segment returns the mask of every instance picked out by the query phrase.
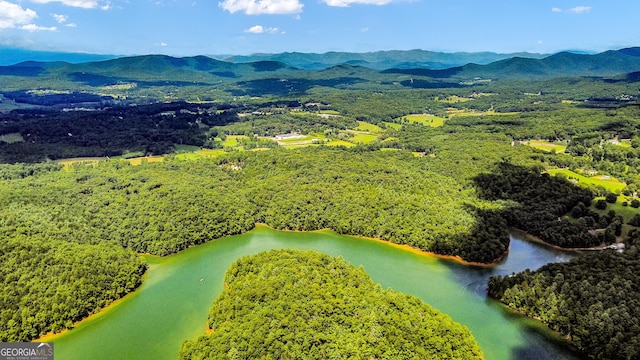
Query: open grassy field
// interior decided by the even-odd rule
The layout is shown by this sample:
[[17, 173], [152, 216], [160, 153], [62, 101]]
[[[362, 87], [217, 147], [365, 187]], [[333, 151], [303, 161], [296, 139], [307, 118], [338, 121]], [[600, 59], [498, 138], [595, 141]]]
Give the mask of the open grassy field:
[[[70, 166], [76, 164], [82, 163], [87, 164], [94, 164], [100, 161], [103, 161], [111, 159], [115, 160], [123, 158], [119, 157], [110, 158], [106, 157], [80, 157], [78, 158], [72, 158], [56, 160], [56, 162], [64, 166]], [[164, 161], [164, 157], [160, 155], [155, 156], [137, 157], [134, 158], [124, 159], [133, 165], [139, 165], [143, 162], [160, 162]]]
[[326, 143], [326, 146], [339, 146], [352, 147], [356, 146], [356, 144], [349, 142], [348, 142], [344, 140], [334, 139]]
[[8, 134], [0, 135], [0, 142], [11, 143], [24, 142], [24, 139], [20, 133], [10, 133]]
[[595, 211], [601, 215], [605, 215], [612, 210], [616, 212], [616, 215], [622, 215], [625, 224], [635, 215], [640, 213], [640, 208], [634, 208], [630, 206], [623, 206], [622, 203], [625, 202], [630, 203], [631, 199], [624, 196], [619, 196], [617, 202], [613, 204], [607, 202], [607, 209], [602, 210], [595, 208], [595, 204], [597, 200], [604, 200], [604, 197], [600, 197], [595, 199], [592, 203], [591, 210]]
[[370, 143], [376, 140], [378, 136], [369, 134], [361, 133], [355, 133], [353, 137], [348, 139], [348, 141], [356, 143], [363, 143], [365, 144]]
[[333, 110], [320, 110], [319, 112], [320, 114], [337, 115], [341, 115], [340, 112]]
[[629, 139], [622, 139], [615, 143], [612, 142], [612, 144], [625, 148], [630, 148], [632, 147], [631, 140]]
[[601, 186], [610, 192], [619, 193], [626, 187], [626, 184], [612, 177], [597, 176], [595, 177], [588, 177], [577, 173], [567, 169], [551, 169], [546, 171], [553, 176], [561, 175], [567, 178], [577, 180], [577, 184], [586, 186], [590, 185]]
[[528, 145], [534, 148], [545, 151], [549, 152], [564, 153], [567, 147], [567, 145], [563, 143], [554, 143], [542, 140], [529, 140]]
[[418, 123], [422, 124], [426, 126], [436, 127], [443, 126], [445, 119], [443, 118], [428, 114], [410, 114], [402, 117], [401, 119], [405, 119], [411, 123]]
[[359, 125], [353, 130], [368, 132], [372, 134], [376, 134], [382, 132], [382, 128], [376, 125], [362, 121], [358, 121]]
[[436, 100], [437, 101], [444, 103], [452, 104], [454, 103], [458, 103], [470, 101], [471, 99], [467, 97], [461, 97], [453, 95], [443, 99], [437, 97]]
[[316, 137], [312, 135], [301, 135], [300, 137], [278, 140], [276, 141], [280, 144], [294, 144], [304, 142], [312, 141]]
[[238, 147], [238, 140], [241, 139], [247, 139], [247, 136], [241, 135], [227, 135], [225, 140], [223, 141], [222, 142], [223, 147], [228, 148]]
[[401, 124], [389, 122], [383, 122], [384, 125], [388, 128], [396, 129], [397, 130], [401, 128], [402, 126]]
[[158, 155], [156, 156], [152, 156], [140, 157], [128, 159], [129, 162], [133, 165], [139, 165], [143, 163], [141, 162], [160, 162], [164, 161], [164, 157], [162, 155]]
[[447, 108], [447, 114], [449, 117], [460, 116], [498, 116], [515, 115], [520, 114], [517, 112], [497, 112], [491, 109], [485, 112], [474, 110], [465, 109]]
[[78, 158], [74, 158], [60, 159], [55, 161], [55, 162], [64, 166], [70, 166], [76, 164], [82, 163], [89, 164], [96, 163], [100, 161], [107, 160], [107, 158], [105, 157], [80, 157]]

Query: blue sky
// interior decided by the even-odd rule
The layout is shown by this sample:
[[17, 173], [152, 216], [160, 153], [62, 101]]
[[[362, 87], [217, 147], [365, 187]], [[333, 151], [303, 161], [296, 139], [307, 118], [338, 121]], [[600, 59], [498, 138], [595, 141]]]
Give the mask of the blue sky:
[[174, 56], [271, 53], [290, 51], [309, 52], [345, 51], [356, 52], [419, 49], [450, 52], [460, 51], [527, 52], [550, 53], [566, 50], [600, 51], [640, 45], [640, 27], [637, 23], [640, 6], [639, 0], [606, 1], [602, 0], [500, 0], [494, 1], [466, 0], [435, 1], [429, 0], [0, 0], [0, 46], [42, 50], [124, 55], [160, 53]]

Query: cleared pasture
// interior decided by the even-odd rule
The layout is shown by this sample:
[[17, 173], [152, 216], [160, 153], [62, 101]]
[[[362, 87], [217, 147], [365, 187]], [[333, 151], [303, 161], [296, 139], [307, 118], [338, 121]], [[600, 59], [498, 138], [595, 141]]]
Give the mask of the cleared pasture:
[[[590, 209], [602, 215], [607, 215], [609, 211], [613, 210], [618, 215], [622, 216], [625, 224], [635, 215], [640, 213], [640, 208], [634, 208], [629, 205], [632, 199], [633, 198], [623, 196], [619, 196], [617, 202], [613, 204], [607, 203], [606, 209], [602, 210], [596, 208], [595, 203], [599, 200], [603, 200], [606, 198], [602, 197], [595, 198]], [[621, 204], [626, 201], [628, 204], [626, 207]]]
[[228, 148], [238, 147], [238, 140], [242, 139], [246, 139], [249, 137], [242, 135], [227, 135], [225, 139], [222, 143], [223, 147]]
[[383, 122], [384, 125], [388, 128], [396, 129], [397, 130], [401, 128], [402, 126], [401, 124], [390, 122]]
[[567, 144], [550, 142], [542, 140], [529, 140], [528, 145], [536, 149], [542, 150], [548, 152], [564, 153], [567, 147]]
[[592, 186], [600, 186], [604, 188], [609, 192], [620, 193], [626, 186], [626, 184], [612, 177], [605, 177], [601, 176], [597, 177], [588, 177], [577, 173], [567, 169], [550, 169], [546, 172], [555, 176], [560, 175], [565, 177], [569, 179], [573, 179], [577, 180], [577, 185]]
[[376, 134], [382, 132], [383, 129], [379, 126], [366, 122], [362, 121], [358, 121], [358, 126], [353, 130], [368, 132], [372, 134]]
[[11, 144], [11, 143], [24, 142], [24, 140], [23, 136], [19, 133], [10, 133], [8, 134], [0, 135], [0, 142], [3, 142]]
[[400, 118], [401, 121], [404, 120], [410, 123], [418, 123], [422, 124], [426, 126], [434, 127], [438, 127], [443, 125], [445, 120], [444, 118], [435, 116], [430, 114], [410, 114], [404, 116]]
[[327, 146], [337, 146], [352, 147], [356, 146], [356, 144], [343, 140], [335, 139], [330, 141], [325, 144]]
[[375, 135], [368, 134], [364, 133], [355, 133], [353, 137], [348, 139], [350, 142], [367, 144], [372, 142], [378, 139], [379, 138]]
[[443, 103], [447, 103], [450, 104], [466, 102], [470, 101], [471, 99], [467, 97], [461, 97], [453, 95], [443, 99], [436, 97], [436, 101]]

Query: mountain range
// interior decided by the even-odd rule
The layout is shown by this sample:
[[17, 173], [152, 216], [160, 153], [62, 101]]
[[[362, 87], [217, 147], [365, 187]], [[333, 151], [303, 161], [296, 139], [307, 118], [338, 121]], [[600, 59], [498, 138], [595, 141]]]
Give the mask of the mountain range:
[[[498, 55], [490, 53], [456, 54], [431, 53], [419, 50], [409, 51], [392, 51], [362, 54], [336, 53], [314, 54], [287, 53], [276, 55], [256, 55], [255, 59], [234, 57], [224, 61], [204, 56], [176, 58], [164, 55], [150, 55], [116, 58], [107, 60], [76, 63], [65, 61], [46, 62], [38, 61], [27, 61], [7, 66], [0, 66], [0, 90], [18, 90], [19, 79], [30, 88], [40, 88], [46, 84], [58, 84], [60, 88], [70, 87], [74, 84], [93, 87], [135, 82], [139, 87], [171, 85], [175, 86], [224, 85], [237, 93], [258, 94], [266, 88], [274, 94], [283, 94], [302, 91], [315, 86], [352, 86], [359, 83], [394, 84], [417, 87], [455, 87], [479, 81], [519, 79], [538, 80], [561, 77], [609, 77], [640, 72], [640, 48], [627, 48], [594, 54], [563, 52], [540, 58], [513, 56], [484, 64], [472, 63], [446, 68], [436, 68], [427, 65], [428, 58], [444, 61], [461, 61], [464, 57], [487, 60]], [[390, 66], [383, 71], [376, 68], [384, 63]], [[423, 66], [406, 67], [420, 62]], [[313, 65], [319, 68], [314, 70], [307, 69]], [[379, 64], [370, 67], [363, 64]], [[340, 64], [325, 67], [336, 62]]]
[[232, 56], [223, 60], [236, 63], [247, 63], [259, 61], [278, 61], [298, 68], [310, 70], [319, 70], [343, 64], [367, 67], [372, 69], [381, 70], [392, 68], [417, 68], [444, 69], [464, 65], [469, 63], [486, 64], [500, 60], [518, 57], [539, 59], [548, 56], [548, 54], [522, 53], [501, 54], [490, 52], [461, 52], [451, 53], [417, 50], [402, 51], [398, 50], [361, 53], [335, 52], [329, 52], [321, 54], [311, 53], [288, 52], [277, 54], [256, 54], [248, 56]]

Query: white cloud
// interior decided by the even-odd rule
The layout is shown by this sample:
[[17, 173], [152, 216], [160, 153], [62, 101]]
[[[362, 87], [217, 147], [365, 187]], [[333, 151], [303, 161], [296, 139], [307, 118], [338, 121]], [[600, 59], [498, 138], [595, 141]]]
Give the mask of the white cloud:
[[359, 30], [362, 32], [368, 32], [369, 30], [369, 28], [368, 27], [364, 27]]
[[[71, 7], [75, 7], [88, 9], [97, 8], [99, 7], [104, 10], [108, 9], [110, 4], [102, 5], [96, 0], [30, 0], [33, 2], [43, 4], [54, 2], [58, 2]], [[105, 5], [107, 8], [105, 9]]]
[[57, 28], [55, 27], [44, 27], [33, 24], [28, 24], [20, 27], [22, 29], [30, 32], [43, 31], [57, 31]]
[[562, 9], [557, 7], [553, 7], [551, 10], [552, 12], [559, 13], [563, 11]]
[[16, 4], [5, 1], [0, 0], [0, 29], [13, 28], [19, 25], [28, 24], [34, 19], [37, 18], [37, 13], [30, 9], [24, 9], [20, 6]]
[[582, 14], [587, 13], [591, 11], [591, 7], [589, 6], [578, 6], [567, 10], [567, 12], [573, 13], [576, 14]]
[[223, 9], [231, 13], [234, 13], [239, 11], [249, 15], [272, 14], [294, 14], [302, 12], [302, 9], [304, 5], [297, 0], [225, 0], [217, 4]]
[[327, 5], [337, 7], [347, 7], [353, 4], [377, 5], [385, 5], [390, 3], [394, 0], [323, 0]]
[[278, 28], [272, 27], [264, 28], [264, 27], [260, 25], [256, 25], [244, 31], [246, 32], [256, 34], [268, 33], [273, 34], [278, 32]]
[[67, 27], [74, 28], [78, 27], [77, 26], [77, 24], [73, 23], [69, 23], [64, 25]]
[[164, 42], [162, 42], [161, 41], [160, 46], [164, 47], [168, 46], [168, 44]]
[[59, 23], [64, 23], [68, 20], [68, 16], [59, 14], [51, 14], [52, 17]]

